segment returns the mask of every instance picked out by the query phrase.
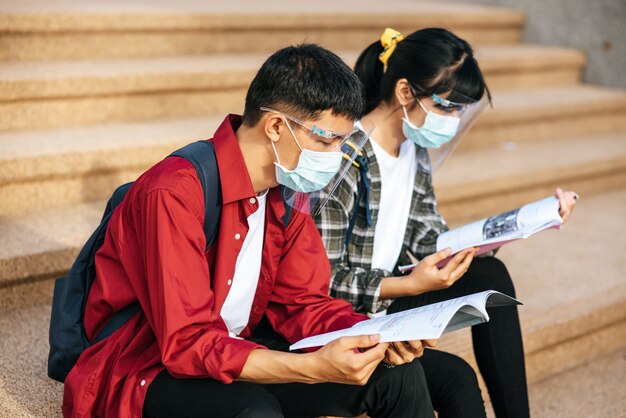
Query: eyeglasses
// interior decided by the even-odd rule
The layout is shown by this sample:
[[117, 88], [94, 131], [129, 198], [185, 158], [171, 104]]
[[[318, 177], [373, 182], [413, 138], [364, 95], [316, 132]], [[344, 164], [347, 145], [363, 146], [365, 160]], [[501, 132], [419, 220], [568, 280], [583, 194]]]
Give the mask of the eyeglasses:
[[339, 140], [340, 142], [337, 147], [343, 146], [346, 142], [358, 129], [355, 126], [352, 131], [348, 132], [336, 132], [319, 127], [316, 124], [311, 127], [299, 120], [282, 112], [269, 108], [265, 107], [261, 107], [260, 110], [262, 111], [275, 113], [280, 115], [284, 117], [288, 120], [298, 125], [307, 131], [312, 133], [315, 135], [328, 140]]
[[[455, 95], [461, 96], [468, 101], [464, 103], [454, 102], [450, 100], [444, 98], [439, 95], [432, 92], [420, 86], [414, 85], [412, 83], [411, 87], [416, 90], [424, 94], [429, 95], [431, 99], [435, 103], [435, 107], [439, 108], [448, 112], [452, 112], [454, 111], [461, 112], [465, 110], [467, 106], [477, 102], [475, 99], [466, 96], [459, 92], [455, 92]], [[414, 95], [417, 100], [418, 94], [414, 91]]]

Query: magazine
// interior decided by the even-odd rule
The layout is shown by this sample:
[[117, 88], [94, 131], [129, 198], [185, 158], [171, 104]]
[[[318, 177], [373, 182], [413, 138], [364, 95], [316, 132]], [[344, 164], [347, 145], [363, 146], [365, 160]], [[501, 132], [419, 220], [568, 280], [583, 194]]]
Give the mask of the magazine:
[[[437, 240], [436, 247], [437, 251], [450, 247], [452, 251], [451, 256], [439, 263], [437, 267], [442, 267], [458, 252], [471, 247], [479, 247], [476, 255], [484, 254], [512, 241], [526, 238], [538, 232], [551, 228], [560, 229], [563, 223], [559, 213], [559, 201], [556, 197], [552, 196], [515, 209], [442, 233]], [[416, 264], [400, 266], [399, 270], [403, 273], [414, 268]]]
[[489, 316], [486, 310], [487, 307], [505, 306], [523, 304], [517, 300], [494, 290], [489, 290], [481, 292], [380, 317], [360, 322], [349, 328], [306, 338], [290, 346], [290, 350], [322, 346], [340, 337], [379, 334], [382, 342], [390, 342], [432, 339], [438, 339], [442, 334], [489, 321]]

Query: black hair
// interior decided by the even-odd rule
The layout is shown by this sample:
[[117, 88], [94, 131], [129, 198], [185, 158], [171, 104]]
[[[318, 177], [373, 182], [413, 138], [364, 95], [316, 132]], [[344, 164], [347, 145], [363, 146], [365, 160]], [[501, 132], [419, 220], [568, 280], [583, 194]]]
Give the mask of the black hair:
[[363, 116], [365, 109], [364, 89], [357, 76], [337, 55], [315, 44], [302, 44], [284, 48], [276, 52], [267, 59], [254, 78], [247, 92], [243, 121], [248, 126], [252, 126], [259, 122], [262, 115], [261, 107], [275, 108], [302, 120], [317, 120], [322, 112], [329, 109], [336, 116], [342, 116], [356, 120]]
[[388, 61], [386, 72], [378, 56], [384, 51], [380, 41], [374, 42], [361, 53], [355, 66], [355, 72], [364, 85], [366, 97], [366, 113], [370, 112], [382, 102], [389, 102], [393, 97], [397, 81], [403, 78], [407, 79], [417, 97], [426, 97], [432, 94], [441, 94], [451, 91], [448, 100], [460, 103], [466, 103], [481, 99], [486, 92], [491, 103], [491, 95], [469, 44], [446, 29], [438, 28], [425, 28], [411, 34], [398, 44]]

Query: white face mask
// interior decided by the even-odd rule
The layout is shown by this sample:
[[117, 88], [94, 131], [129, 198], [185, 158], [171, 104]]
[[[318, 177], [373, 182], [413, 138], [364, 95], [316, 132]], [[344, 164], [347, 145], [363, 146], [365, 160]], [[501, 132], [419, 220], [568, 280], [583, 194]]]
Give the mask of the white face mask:
[[292, 171], [281, 165], [280, 160], [273, 141], [271, 142], [278, 162], [274, 163], [276, 167], [276, 179], [278, 183], [291, 189], [300, 192], [308, 193], [320, 190], [327, 186], [339, 170], [342, 160], [342, 153], [338, 151], [321, 152], [303, 149], [300, 145], [288, 122], [285, 122], [294, 140], [301, 151], [297, 165]]
[[410, 120], [405, 106], [402, 107], [405, 115], [403, 119], [403, 134], [417, 145], [424, 148], [438, 148], [442, 145], [450, 141], [457, 134], [460, 123], [460, 118], [455, 116], [450, 116], [440, 115], [426, 109], [418, 99], [418, 103], [426, 113], [426, 117], [422, 127], [415, 126]]

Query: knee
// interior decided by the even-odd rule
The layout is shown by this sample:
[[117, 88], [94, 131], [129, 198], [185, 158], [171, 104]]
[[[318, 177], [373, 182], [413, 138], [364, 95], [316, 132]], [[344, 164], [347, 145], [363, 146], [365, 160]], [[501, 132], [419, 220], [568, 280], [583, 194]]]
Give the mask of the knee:
[[476, 263], [472, 280], [475, 280], [480, 283], [479, 286], [484, 290], [495, 290], [512, 297], [516, 297], [515, 287], [512, 279], [504, 263], [496, 257], [481, 257], [474, 260], [473, 264]]
[[387, 378], [388, 393], [393, 393], [399, 399], [412, 399], [429, 397], [428, 392], [428, 387], [424, 370], [421, 363], [415, 360], [410, 363], [407, 363], [389, 370]]
[[450, 354], [446, 359], [446, 361], [440, 365], [441, 368], [440, 373], [444, 376], [448, 382], [453, 382], [456, 388], [461, 391], [474, 390], [479, 390], [478, 380], [474, 369], [463, 359], [455, 355]]

